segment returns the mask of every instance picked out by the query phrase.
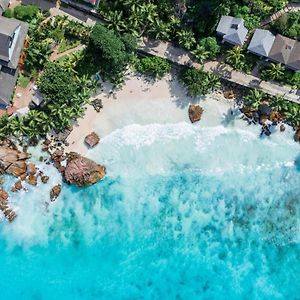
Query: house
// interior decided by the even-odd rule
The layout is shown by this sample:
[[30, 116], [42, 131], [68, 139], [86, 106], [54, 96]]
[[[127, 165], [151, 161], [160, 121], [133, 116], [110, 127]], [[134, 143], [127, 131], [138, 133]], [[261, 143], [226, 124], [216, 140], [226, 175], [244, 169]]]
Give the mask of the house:
[[10, 102], [16, 83], [18, 75], [18, 67], [20, 55], [21, 55], [25, 40], [27, 36], [28, 28], [27, 24], [17, 20], [6, 18], [0, 15], [0, 107], [6, 107]]
[[273, 45], [269, 53], [269, 54], [268, 58], [273, 61], [279, 63], [286, 65], [288, 62], [294, 46], [296, 43], [296, 41], [292, 39], [283, 36], [279, 34], [277, 34], [274, 41]]
[[100, 1], [98, 0], [83, 0], [83, 1], [88, 3], [96, 7], [98, 7]]
[[236, 18], [229, 16], [222, 16], [220, 20], [216, 30], [218, 35], [223, 38], [223, 42], [227, 42], [233, 45], [242, 46], [245, 42], [248, 31], [247, 29], [244, 25], [244, 20], [240, 18]]
[[[93, 9], [97, 9], [99, 5], [100, 1], [101, 0], [84, 0], [80, 1], [72, 0], [63, 0], [61, 1], [69, 5], [76, 7], [80, 9], [81, 8], [87, 7], [87, 6]], [[86, 5], [84, 5], [84, 3], [88, 4]], [[82, 3], [83, 5], [81, 5]]]
[[286, 67], [287, 67], [295, 71], [300, 70], [300, 42], [296, 41], [288, 59], [288, 61]]
[[0, 15], [2, 15], [4, 11], [8, 8], [9, 4], [9, 0], [0, 0]]
[[269, 31], [268, 30], [256, 29], [254, 34], [248, 47], [248, 52], [250, 52], [256, 55], [263, 57], [268, 57], [272, 47], [275, 40], [275, 35], [274, 35]]

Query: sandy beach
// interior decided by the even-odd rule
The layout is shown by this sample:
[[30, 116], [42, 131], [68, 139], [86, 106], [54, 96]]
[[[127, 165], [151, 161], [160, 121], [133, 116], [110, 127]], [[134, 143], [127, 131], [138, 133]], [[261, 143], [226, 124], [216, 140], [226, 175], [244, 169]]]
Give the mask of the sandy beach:
[[103, 108], [100, 113], [96, 112], [92, 105], [88, 105], [84, 117], [79, 120], [67, 140], [70, 146], [66, 147], [66, 152], [76, 151], [84, 155], [88, 149], [84, 143], [85, 136], [94, 131], [102, 138], [117, 129], [133, 124], [147, 125], [156, 123], [163, 124], [183, 122], [190, 122], [188, 114], [188, 109], [189, 103], [199, 103], [204, 109], [204, 113], [201, 120], [196, 126], [214, 126], [220, 123], [220, 118], [225, 119], [233, 105], [233, 101], [226, 100], [221, 93], [215, 93], [201, 98], [193, 99], [187, 96], [184, 88], [178, 80], [176, 75], [173, 73], [162, 79], [154, 82], [146, 81], [144, 78], [135, 76], [131, 74], [127, 76], [126, 81], [120, 90], [110, 94], [111, 86], [105, 83], [93, 98], [101, 98], [103, 103]]

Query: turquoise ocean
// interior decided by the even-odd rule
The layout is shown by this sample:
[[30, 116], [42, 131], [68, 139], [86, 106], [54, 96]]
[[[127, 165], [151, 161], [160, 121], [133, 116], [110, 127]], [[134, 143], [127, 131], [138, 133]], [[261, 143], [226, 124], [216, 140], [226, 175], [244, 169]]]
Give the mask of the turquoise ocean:
[[[103, 181], [91, 187], [80, 189], [65, 185], [59, 200], [49, 204], [49, 188], [62, 180], [53, 168], [47, 165], [40, 165], [51, 177], [51, 184], [31, 188], [10, 198], [18, 213], [18, 217], [12, 225], [2, 221], [0, 227], [0, 299], [66, 300], [87, 299], [208, 299], [300, 299], [300, 156], [299, 145], [292, 140], [292, 130], [288, 129], [285, 133], [276, 132], [270, 137], [260, 137], [258, 127], [220, 125], [208, 127], [183, 123], [170, 124], [131, 125], [113, 132], [102, 139], [99, 147], [89, 151], [88, 156], [107, 166], [107, 176]], [[14, 179], [7, 177], [5, 185], [9, 188]]]

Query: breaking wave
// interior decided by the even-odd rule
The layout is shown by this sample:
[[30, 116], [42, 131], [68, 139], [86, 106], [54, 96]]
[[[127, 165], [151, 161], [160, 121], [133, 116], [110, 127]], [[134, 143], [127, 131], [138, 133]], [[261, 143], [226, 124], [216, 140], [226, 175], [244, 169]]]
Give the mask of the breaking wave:
[[0, 259], [0, 272], [3, 298], [9, 296], [15, 299], [295, 299], [299, 296], [300, 284], [299, 274], [300, 216], [300, 172], [296, 162], [299, 155], [299, 146], [293, 142], [289, 130], [283, 134], [277, 133], [268, 138], [259, 138], [257, 129], [218, 126], [203, 128], [185, 123], [169, 125], [154, 124], [145, 126], [131, 125], [116, 131], [101, 140], [101, 145], [87, 154], [107, 166], [108, 176], [100, 183], [92, 187], [80, 189], [64, 185], [61, 197], [53, 204], [47, 205], [50, 187], [61, 180], [54, 169], [47, 170], [51, 175], [51, 184], [17, 194], [13, 202], [20, 215], [12, 225], [1, 225], [1, 245], [3, 249]]

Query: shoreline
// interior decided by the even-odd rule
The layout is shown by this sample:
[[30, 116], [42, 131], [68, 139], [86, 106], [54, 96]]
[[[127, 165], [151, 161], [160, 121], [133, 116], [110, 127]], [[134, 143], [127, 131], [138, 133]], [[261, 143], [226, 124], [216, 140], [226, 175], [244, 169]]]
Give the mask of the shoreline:
[[[84, 144], [84, 138], [92, 132], [95, 132], [101, 139], [116, 130], [132, 124], [146, 125], [159, 123], [160, 124], [172, 124], [182, 122], [191, 123], [189, 117], [188, 110], [189, 104], [199, 104], [204, 107], [204, 111], [201, 121], [196, 123], [200, 126], [211, 126], [220, 122], [220, 117], [226, 115], [236, 104], [236, 99], [226, 99], [221, 90], [202, 97], [192, 98], [186, 95], [186, 90], [179, 81], [175, 72], [173, 72], [162, 79], [157, 81], [148, 81], [141, 77], [130, 74], [121, 89], [111, 93], [111, 85], [106, 83], [97, 91], [97, 95], [91, 99], [102, 99], [103, 108], [98, 113], [91, 104], [88, 104], [84, 117], [78, 120], [70, 134], [66, 140], [67, 144], [64, 148], [66, 152], [77, 152], [82, 155], [86, 155], [90, 149]], [[214, 105], [217, 101], [218, 105]]]

